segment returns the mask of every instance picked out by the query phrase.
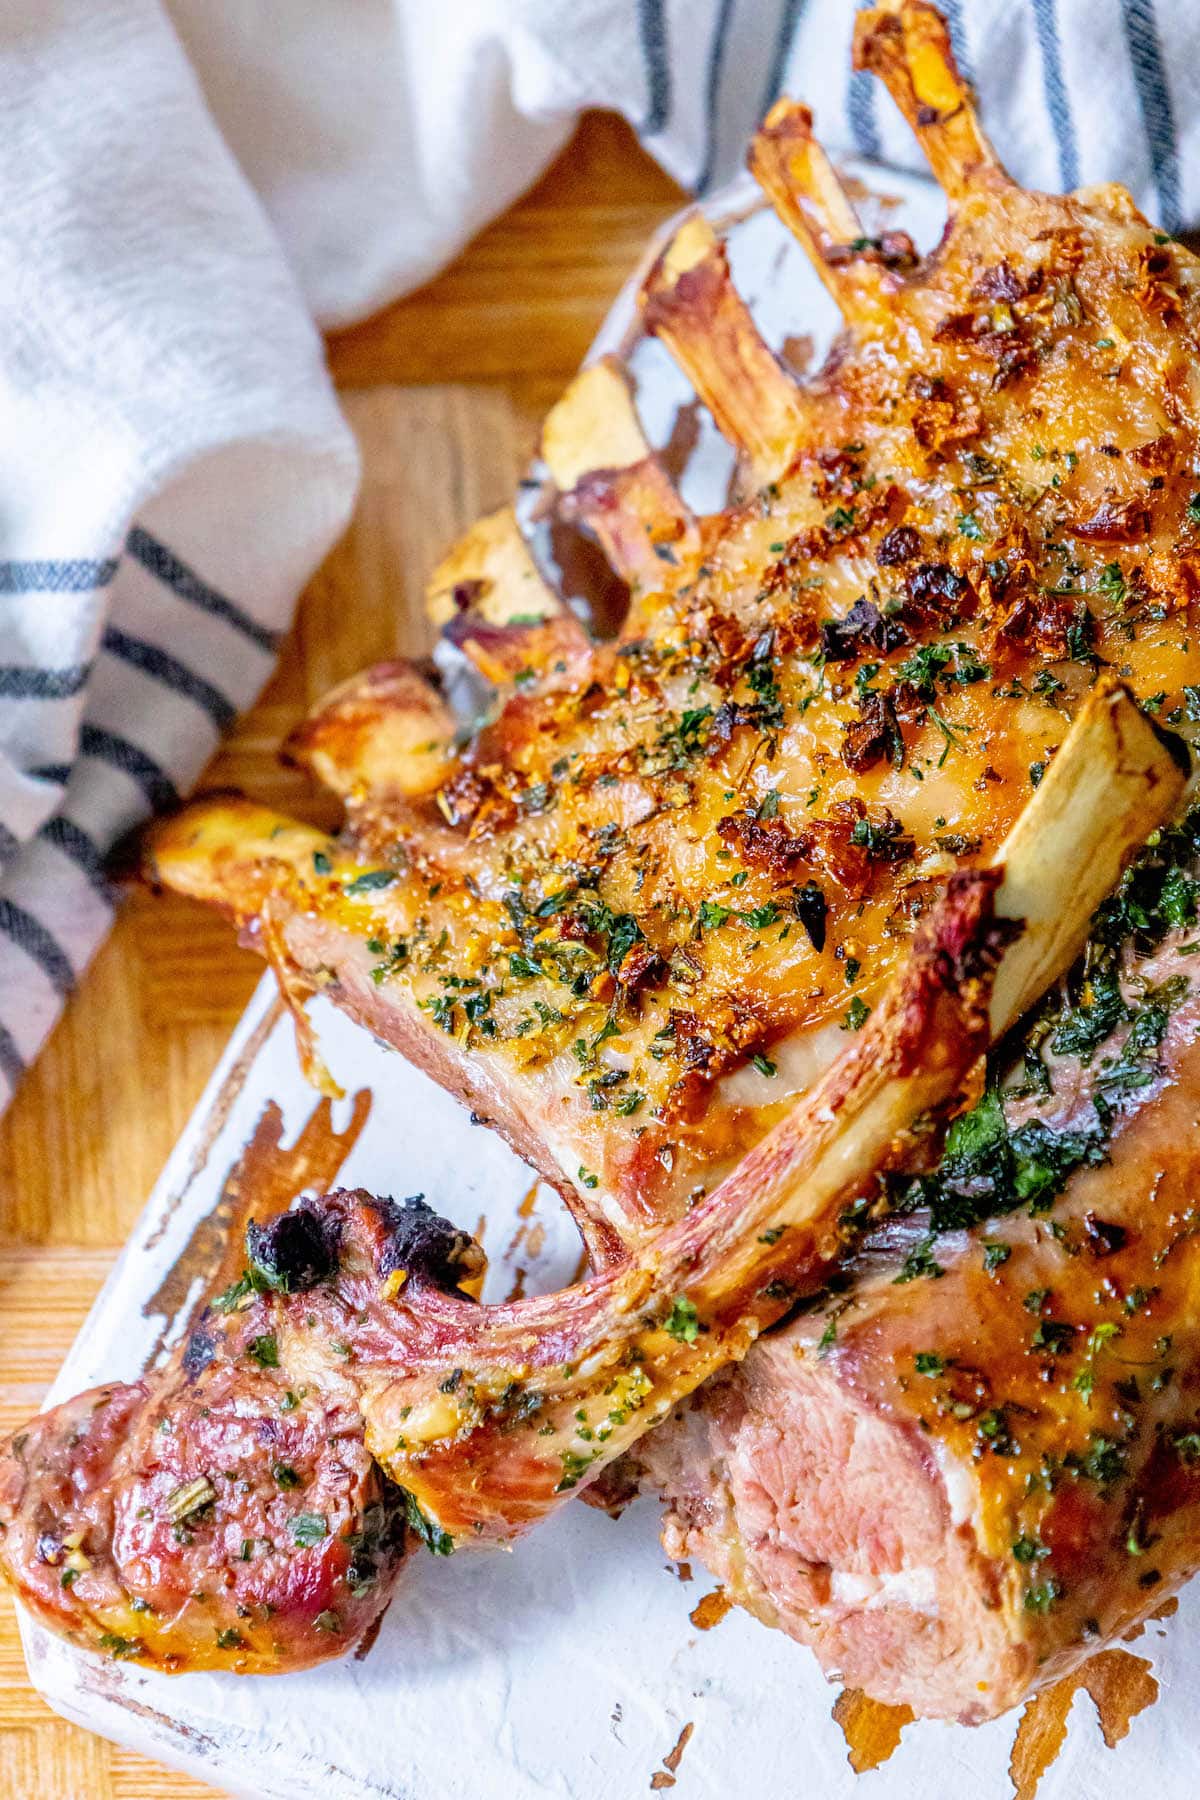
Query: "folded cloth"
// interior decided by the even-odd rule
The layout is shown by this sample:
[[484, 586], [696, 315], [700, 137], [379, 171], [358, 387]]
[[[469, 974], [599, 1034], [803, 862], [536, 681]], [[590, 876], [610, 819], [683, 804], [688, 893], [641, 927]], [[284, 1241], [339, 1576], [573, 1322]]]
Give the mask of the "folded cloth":
[[262, 687], [298, 589], [348, 519], [356, 481], [356, 452], [326, 379], [319, 339], [268, 220], [219, 135], [165, 14], [150, 0], [7, 0], [0, 22], [0, 564], [0, 1104], [37, 1050], [110, 922], [112, 905], [101, 862], [114, 838], [192, 783], [228, 724]]
[[[772, 101], [785, 90], [812, 103], [821, 135], [830, 148], [916, 171], [923, 165], [911, 135], [876, 80], [849, 70], [855, 0], [456, 0], [442, 5], [416, 0], [289, 0], [281, 32], [279, 0], [167, 0], [227, 140], [269, 209], [317, 318], [329, 326], [356, 317], [427, 277], [537, 176], [585, 106], [617, 109], [636, 127], [647, 147], [683, 185], [702, 191], [726, 181], [741, 167], [747, 138]], [[1119, 179], [1169, 232], [1200, 221], [1200, 9], [1194, 0], [941, 0], [963, 68], [977, 87], [988, 129], [1021, 182], [1053, 189]]]

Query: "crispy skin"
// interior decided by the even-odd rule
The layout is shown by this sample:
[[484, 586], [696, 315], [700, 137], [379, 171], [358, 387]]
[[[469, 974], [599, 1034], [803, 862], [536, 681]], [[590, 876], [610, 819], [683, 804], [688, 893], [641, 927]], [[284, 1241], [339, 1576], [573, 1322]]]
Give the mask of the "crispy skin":
[[[280, 952], [496, 1122], [604, 1235], [635, 1240], [727, 1171], [830, 1056], [852, 998], [877, 993], [939, 870], [994, 852], [1101, 662], [1114, 664], [1169, 718], [1200, 675], [1195, 609], [1200, 529], [1191, 512], [1197, 444], [1194, 342], [1200, 320], [1195, 259], [1157, 237], [1116, 190], [1065, 200], [1022, 193], [991, 168], [959, 201], [943, 245], [911, 276], [886, 269], [829, 365], [807, 385], [786, 472], [739, 507], [702, 525], [703, 557], [655, 558], [659, 591], [639, 594], [635, 627], [616, 642], [564, 655], [518, 624], [514, 661], [527, 670], [433, 794], [404, 800], [354, 782], [362, 722], [345, 697], [307, 731], [324, 742], [326, 776], [340, 737], [350, 825], [332, 877], [286, 871], [269, 907]], [[205, 802], [160, 832], [153, 853], [158, 878], [224, 905], [253, 932], [276, 862], [236, 811]], [[342, 875], [386, 867], [395, 880], [344, 907]], [[366, 677], [362, 693], [387, 708], [378, 676]], [[823, 907], [823, 932], [811, 929], [813, 894]], [[774, 1079], [755, 1070], [755, 1055], [778, 1065]]]

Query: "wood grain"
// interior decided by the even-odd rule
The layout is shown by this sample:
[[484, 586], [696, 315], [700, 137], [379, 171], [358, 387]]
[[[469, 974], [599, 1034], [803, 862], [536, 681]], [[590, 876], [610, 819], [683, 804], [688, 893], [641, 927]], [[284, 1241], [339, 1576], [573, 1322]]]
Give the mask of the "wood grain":
[[[619, 122], [593, 114], [536, 189], [479, 237], [441, 278], [329, 344], [330, 362], [362, 447], [365, 477], [355, 523], [305, 593], [277, 673], [206, 773], [205, 785], [232, 785], [316, 819], [331, 820], [330, 805], [276, 759], [277, 746], [303, 710], [339, 679], [380, 656], [428, 647], [419, 601], [424, 576], [458, 530], [507, 497], [532, 448], [540, 418], [578, 364], [611, 301], [653, 231], [682, 199]], [[101, 1284], [258, 978], [260, 966], [217, 919], [180, 901], [136, 891], [0, 1127], [0, 1430], [8, 1430], [36, 1408]], [[55, 1800], [184, 1800], [214, 1791], [55, 1719], [27, 1683], [11, 1604], [0, 1600], [0, 1794]]]

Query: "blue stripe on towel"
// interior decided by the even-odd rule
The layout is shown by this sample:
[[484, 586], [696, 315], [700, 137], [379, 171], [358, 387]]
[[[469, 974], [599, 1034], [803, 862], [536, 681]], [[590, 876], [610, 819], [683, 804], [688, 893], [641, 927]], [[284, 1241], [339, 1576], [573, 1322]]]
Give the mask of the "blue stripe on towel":
[[696, 191], [701, 194], [706, 192], [712, 181], [717, 154], [719, 122], [719, 101], [722, 66], [726, 48], [729, 27], [735, 0], [720, 0], [710, 51], [706, 81], [707, 143], [703, 162], [695, 181]]
[[0, 1071], [7, 1080], [10, 1088], [15, 1088], [24, 1072], [26, 1066], [9, 1031], [0, 1022]]
[[1040, 47], [1046, 108], [1055, 136], [1061, 188], [1068, 192], [1079, 185], [1078, 150], [1073, 118], [1063, 70], [1056, 0], [1032, 0], [1032, 9]]
[[127, 537], [126, 547], [134, 559], [182, 600], [228, 623], [265, 652], [273, 653], [278, 646], [281, 634], [260, 624], [242, 608], [209, 585], [168, 547], [139, 526], [134, 526]]
[[[845, 99], [846, 117], [856, 151], [863, 157], [878, 159], [882, 153], [875, 110], [876, 90], [876, 78], [869, 71], [852, 70], [848, 78]], [[871, 0], [858, 0], [858, 11], [871, 4]]]
[[1172, 107], [1152, 0], [1122, 0], [1122, 19], [1158, 196], [1160, 222], [1167, 232], [1177, 232], [1182, 221], [1177, 141]]
[[35, 916], [0, 894], [0, 931], [40, 966], [57, 993], [64, 998], [71, 993], [75, 984], [74, 972], [68, 958], [55, 938]]
[[664, 0], [637, 0], [638, 21], [645, 68], [649, 106], [640, 128], [647, 136], [663, 132], [669, 122], [671, 106], [671, 83]]
[[17, 666], [0, 666], [0, 698], [12, 699], [58, 700], [71, 697], [79, 693], [85, 685], [90, 671], [90, 664], [80, 664], [63, 668], [48, 668]]
[[807, 0], [784, 0], [780, 15], [777, 36], [767, 81], [759, 111], [763, 116], [781, 95], [793, 45], [807, 4]]
[[105, 763], [123, 773], [140, 786], [151, 811], [162, 812], [179, 805], [179, 794], [169, 775], [144, 751], [120, 736], [85, 722], [79, 735], [82, 753]]
[[93, 591], [110, 584], [118, 567], [116, 559], [100, 560], [33, 560], [0, 562], [0, 595], [18, 595], [43, 592], [58, 593], [73, 593]]
[[111, 625], [105, 629], [102, 642], [105, 651], [201, 707], [219, 731], [226, 731], [236, 719], [236, 709], [226, 696], [212, 684], [158, 646], [132, 636]]
[[111, 902], [113, 895], [112, 886], [105, 873], [103, 856], [93, 839], [81, 828], [72, 821], [55, 815], [40, 828], [39, 836], [57, 847], [76, 864], [103, 898]]

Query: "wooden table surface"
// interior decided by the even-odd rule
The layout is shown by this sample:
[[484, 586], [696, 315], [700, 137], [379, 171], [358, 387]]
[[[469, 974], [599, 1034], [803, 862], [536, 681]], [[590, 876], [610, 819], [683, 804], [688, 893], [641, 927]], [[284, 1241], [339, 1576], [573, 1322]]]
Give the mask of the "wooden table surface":
[[[329, 344], [330, 362], [365, 458], [362, 494], [354, 523], [306, 592], [274, 678], [205, 776], [328, 823], [332, 812], [301, 776], [276, 765], [275, 748], [302, 710], [338, 680], [379, 657], [424, 650], [429, 639], [419, 610], [422, 581], [438, 555], [480, 512], [508, 500], [545, 412], [582, 359], [604, 312], [654, 229], [681, 203], [680, 190], [652, 164], [620, 122], [593, 114], [536, 188], [476, 240], [436, 282]], [[0, 1127], [0, 1430], [8, 1431], [36, 1409], [135, 1219], [262, 970], [213, 915], [175, 899], [135, 892]], [[11, 1602], [0, 1601], [0, 1795], [51, 1800], [175, 1800], [214, 1792], [54, 1718], [27, 1682]]]

